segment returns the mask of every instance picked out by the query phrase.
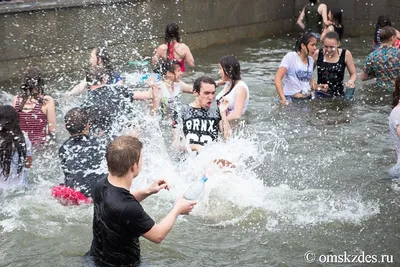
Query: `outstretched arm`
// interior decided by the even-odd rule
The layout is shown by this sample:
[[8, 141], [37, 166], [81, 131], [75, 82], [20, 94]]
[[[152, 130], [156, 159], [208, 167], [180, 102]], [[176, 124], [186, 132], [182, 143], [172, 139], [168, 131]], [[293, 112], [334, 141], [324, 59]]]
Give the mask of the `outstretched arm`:
[[186, 200], [181, 196], [177, 201], [172, 210], [168, 214], [161, 222], [154, 225], [149, 231], [142, 235], [145, 238], [157, 244], [162, 242], [167, 235], [171, 230], [176, 220], [179, 215], [185, 215], [189, 214], [197, 203], [196, 201], [190, 201]]
[[71, 96], [79, 95], [83, 93], [87, 87], [87, 82], [84, 80], [83, 80], [71, 90], [65, 93], [66, 95]]
[[147, 188], [134, 191], [131, 191], [131, 194], [134, 195], [135, 199], [139, 202], [140, 202], [149, 196], [153, 194], [155, 194], [159, 192], [160, 190], [165, 189], [169, 190], [169, 186], [165, 180], [161, 179], [155, 181]]

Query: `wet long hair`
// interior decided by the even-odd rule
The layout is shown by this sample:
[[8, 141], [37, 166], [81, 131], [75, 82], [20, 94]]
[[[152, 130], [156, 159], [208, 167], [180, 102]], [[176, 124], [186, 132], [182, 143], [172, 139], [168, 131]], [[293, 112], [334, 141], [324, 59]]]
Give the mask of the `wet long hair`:
[[156, 73], [161, 74], [159, 75], [163, 78], [161, 79], [165, 79], [167, 72], [169, 72], [174, 73], [176, 68], [180, 66], [178, 61], [174, 59], [175, 60], [168, 59], [167, 57], [167, 60], [160, 62], [153, 71]]
[[379, 31], [380, 29], [386, 26], [392, 26], [392, 24], [390, 18], [388, 16], [384, 16], [382, 15], [380, 16], [379, 16], [376, 24], [374, 36], [374, 40], [375, 44], [377, 44], [379, 43], [378, 39]]
[[396, 107], [399, 103], [400, 99], [400, 75], [396, 78], [395, 83], [395, 90], [393, 92], [393, 98], [392, 105], [392, 109]]
[[180, 40], [179, 27], [176, 23], [171, 23], [166, 26], [165, 35], [165, 42], [167, 45], [167, 56], [168, 58], [170, 54], [174, 52], [170, 50], [170, 45], [175, 39], [179, 44]]
[[17, 174], [21, 173], [22, 170], [25, 165], [26, 161], [26, 155], [27, 151], [24, 136], [20, 128], [18, 114], [12, 106], [8, 105], [1, 105], [0, 108], [0, 169], [2, 170], [2, 174], [6, 177], [6, 181], [10, 175], [12, 159], [15, 152], [19, 153], [18, 154], [18, 163]]
[[96, 47], [95, 50], [96, 57], [97, 59], [101, 59], [103, 65], [105, 69], [111, 73], [114, 69], [112, 64], [111, 63], [111, 62], [107, 47]]
[[219, 61], [219, 65], [220, 64], [223, 70], [225, 75], [229, 77], [232, 81], [232, 82], [229, 89], [225, 95], [224, 96], [228, 95], [236, 84], [236, 81], [241, 80], [241, 71], [240, 64], [238, 60], [235, 56], [231, 55], [230, 55], [222, 57]]
[[22, 92], [19, 94], [19, 98], [23, 98], [20, 104], [19, 105], [19, 111], [22, 111], [23, 108], [28, 99], [31, 98], [38, 99], [39, 103], [43, 103], [43, 97], [45, 96], [44, 89], [44, 81], [42, 77], [42, 73], [38, 67], [28, 67], [25, 72], [23, 76], [22, 82], [20, 88]]
[[338, 8], [332, 8], [329, 10], [332, 14], [332, 18], [333, 22], [337, 27], [342, 27], [343, 29], [342, 17], [343, 13], [342, 9]]

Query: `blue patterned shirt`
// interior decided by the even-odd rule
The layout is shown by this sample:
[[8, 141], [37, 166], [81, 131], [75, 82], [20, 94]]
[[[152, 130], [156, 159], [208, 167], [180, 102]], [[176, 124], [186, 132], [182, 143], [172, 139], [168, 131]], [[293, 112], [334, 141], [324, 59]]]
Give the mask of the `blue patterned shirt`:
[[369, 54], [367, 57], [366, 63], [363, 70], [369, 77], [376, 77], [378, 86], [386, 89], [391, 92], [394, 87], [395, 80], [400, 73], [400, 50], [391, 46], [381, 45], [378, 49]]

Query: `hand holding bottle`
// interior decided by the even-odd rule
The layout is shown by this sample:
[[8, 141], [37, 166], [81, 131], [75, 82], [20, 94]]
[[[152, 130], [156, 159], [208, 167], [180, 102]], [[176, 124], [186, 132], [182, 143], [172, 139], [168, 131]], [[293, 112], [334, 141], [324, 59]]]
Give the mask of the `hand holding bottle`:
[[180, 216], [181, 215], [188, 215], [193, 209], [193, 208], [197, 203], [196, 201], [192, 201], [184, 199], [182, 195], [181, 197], [179, 197], [174, 207], [175, 208], [176, 208]]

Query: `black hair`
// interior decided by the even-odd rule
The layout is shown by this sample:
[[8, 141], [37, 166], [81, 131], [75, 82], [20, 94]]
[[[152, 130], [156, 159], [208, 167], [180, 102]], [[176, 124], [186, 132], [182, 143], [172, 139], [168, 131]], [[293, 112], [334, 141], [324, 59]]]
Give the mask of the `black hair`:
[[26, 161], [27, 147], [26, 149], [25, 138], [20, 128], [18, 114], [12, 106], [8, 105], [2, 105], [0, 108], [0, 167], [2, 170], [2, 174], [6, 177], [6, 181], [10, 175], [12, 159], [15, 152], [19, 153], [18, 154], [18, 163], [17, 174], [21, 173], [22, 170], [25, 165]]
[[340, 42], [340, 38], [338, 33], [334, 31], [330, 32], [329, 32], [325, 35], [324, 40], [327, 39], [334, 39], [338, 42]]
[[168, 60], [162, 61], [161, 61], [153, 71], [156, 73], [160, 74], [162, 78], [165, 78], [167, 72], [175, 73], [174, 72], [177, 66], [179, 67], [180, 66], [178, 61], [176, 60], [166, 59]]
[[[309, 33], [300, 33], [296, 41], [294, 51], [296, 52], [300, 52], [301, 50], [301, 45], [304, 44], [307, 48], [308, 43], [310, 42], [312, 38], [316, 38], [315, 37], [313, 34]], [[307, 49], [308, 51], [308, 48]]]
[[395, 81], [395, 88], [392, 95], [393, 95], [392, 108], [392, 109], [396, 107], [399, 103], [400, 99], [400, 75], [398, 75]]
[[232, 80], [232, 84], [230, 84], [230, 87], [226, 94], [223, 97], [229, 94], [235, 85], [236, 81], [241, 80], [241, 71], [240, 64], [238, 60], [235, 56], [231, 55], [230, 55], [222, 57], [219, 61], [219, 65], [220, 64], [223, 70], [225, 75], [229, 77]]
[[42, 73], [38, 67], [28, 67], [24, 72], [20, 88], [21, 88], [22, 92], [18, 95], [23, 99], [19, 105], [19, 111], [23, 111], [22, 110], [27, 100], [31, 97], [36, 99], [40, 102], [38, 103], [43, 103], [44, 91], [44, 81], [42, 77]]
[[175, 40], [178, 42], [180, 42], [179, 26], [175, 23], [171, 23], [166, 26], [165, 35], [165, 42], [167, 45], [167, 56], [168, 58], [170, 54], [174, 52], [172, 51], [170, 51], [170, 44]]
[[107, 47], [96, 47], [95, 50], [96, 57], [97, 59], [101, 59], [103, 65], [105, 69], [111, 73], [113, 70], [114, 69], [111, 63], [111, 62]]
[[309, 3], [316, 4], [318, 0], [308, 0], [311, 2]]
[[216, 84], [214, 80], [214, 79], [211, 78], [206, 76], [202, 76], [198, 78], [194, 81], [193, 88], [193, 92], [196, 92], [200, 94], [200, 90], [201, 86], [202, 83], [211, 84], [215, 86], [216, 88]]
[[374, 36], [374, 40], [375, 44], [381, 43], [380, 42], [380, 40], [378, 40], [379, 30], [384, 27], [387, 26], [392, 26], [392, 24], [390, 18], [387, 16], [382, 15], [380, 16], [379, 16], [376, 24]]
[[89, 121], [89, 116], [87, 112], [83, 109], [77, 107], [68, 111], [64, 118], [65, 124], [67, 130], [71, 135], [78, 134], [82, 133], [85, 129]]

